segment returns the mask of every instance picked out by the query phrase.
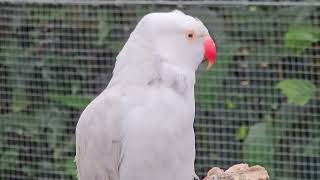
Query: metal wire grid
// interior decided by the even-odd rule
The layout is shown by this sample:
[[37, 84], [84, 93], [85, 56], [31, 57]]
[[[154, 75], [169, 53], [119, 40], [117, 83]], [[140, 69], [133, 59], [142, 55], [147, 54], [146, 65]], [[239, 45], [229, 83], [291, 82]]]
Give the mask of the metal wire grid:
[[218, 59], [213, 71], [206, 72], [200, 68], [196, 88], [197, 110], [195, 124], [197, 147], [196, 171], [202, 177], [211, 166], [227, 167], [238, 162], [247, 162], [251, 164], [260, 164], [266, 167], [273, 179], [320, 179], [320, 149], [319, 94], [316, 89], [319, 85], [319, 59], [320, 55], [319, 42], [319, 3], [315, 1], [165, 1], [29, 1], [0, 1], [0, 179], [76, 179], [74, 160], [74, 128], [80, 114], [88, 102], [106, 86], [110, 78], [116, 55], [139, 19], [146, 13], [156, 11], [167, 11], [178, 8], [204, 21], [218, 45]]

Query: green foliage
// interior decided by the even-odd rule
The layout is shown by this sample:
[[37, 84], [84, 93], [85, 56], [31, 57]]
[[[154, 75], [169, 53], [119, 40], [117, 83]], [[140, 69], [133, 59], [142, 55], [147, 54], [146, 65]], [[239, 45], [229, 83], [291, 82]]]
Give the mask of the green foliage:
[[312, 138], [309, 144], [304, 147], [303, 152], [304, 155], [312, 156], [316, 156], [319, 157], [320, 155], [320, 137], [315, 137], [313, 138]]
[[269, 175], [273, 175], [273, 171], [274, 151], [275, 151], [273, 145], [273, 133], [272, 128], [273, 128], [270, 122], [262, 122], [254, 125], [250, 127], [248, 135], [244, 142], [243, 147], [243, 160], [248, 163], [252, 165], [263, 165], [268, 171]]
[[[318, 138], [320, 134], [317, 117], [319, 113], [317, 109], [319, 96], [316, 87], [319, 76], [316, 75], [318, 63], [316, 57], [319, 47], [318, 28], [315, 22], [310, 21], [310, 17], [318, 17], [319, 11], [312, 7], [293, 7], [273, 8], [250, 6], [251, 7], [223, 8], [216, 8], [210, 17], [218, 25], [211, 27], [213, 30], [222, 29], [223, 33], [214, 31], [218, 36], [217, 40], [222, 42], [216, 43], [218, 47], [218, 56], [216, 64], [211, 72], [200, 71], [198, 76], [196, 90], [199, 113], [196, 122], [209, 123], [208, 128], [200, 127], [197, 132], [203, 136], [197, 137], [205, 142], [210, 142], [208, 156], [215, 154], [220, 158], [214, 158], [213, 166], [224, 166], [223, 159], [233, 157], [242, 158], [241, 162], [266, 166], [272, 178], [281, 177], [281, 179], [299, 179], [308, 173], [285, 173], [294, 171], [298, 172], [302, 167], [295, 165], [304, 163], [310, 160], [318, 161]], [[218, 139], [203, 135], [222, 131]], [[242, 149], [242, 156], [232, 153], [229, 149]], [[281, 93], [288, 97], [283, 99]], [[283, 164], [279, 165], [279, 158]], [[208, 11], [202, 14], [210, 14]], [[214, 17], [217, 13], [219, 18]], [[204, 143], [199, 146], [205, 147]], [[229, 14], [231, 8], [233, 13]]]
[[65, 106], [81, 110], [85, 108], [89, 103], [92, 99], [92, 97], [89, 97], [77, 95], [49, 95], [49, 100], [51, 100]]
[[68, 12], [70, 12], [70, 8], [66, 7], [62, 7], [58, 9], [50, 7], [42, 6], [44, 7], [31, 9], [29, 13], [28, 14], [28, 19], [31, 19], [40, 23], [41, 24], [46, 24], [54, 20], [66, 18], [64, 17], [68, 15]]
[[276, 87], [281, 89], [282, 93], [288, 98], [288, 102], [293, 104], [300, 105], [305, 105], [309, 100], [315, 96], [316, 89], [315, 85], [311, 82], [306, 80], [290, 79], [286, 80], [283, 80], [278, 83]]
[[246, 139], [247, 135], [248, 137], [249, 127], [244, 125], [243, 125], [241, 126], [240, 126], [235, 135], [236, 139], [238, 140], [242, 140]]
[[18, 157], [19, 155], [18, 148], [13, 147], [9, 149], [2, 152], [1, 153], [0, 161], [2, 162], [0, 165], [0, 169], [14, 169], [18, 167]]
[[285, 35], [284, 42], [286, 47], [289, 48], [293, 49], [297, 54], [301, 54], [306, 48], [310, 47], [310, 46], [312, 43], [320, 41], [320, 28], [318, 27], [313, 26], [309, 25], [303, 25], [299, 26], [296, 26], [290, 27], [288, 31]]
[[[52, 5], [34, 4], [27, 6], [0, 4], [0, 13], [6, 16], [0, 28], [1, 39], [0, 44], [0, 169], [0, 177], [14, 177], [18, 175], [23, 179], [76, 179], [75, 162], [74, 164], [75, 146], [74, 132], [76, 124], [81, 112], [91, 100], [105, 88], [110, 78], [117, 53], [140, 17], [145, 14], [145, 10], [139, 6], [135, 6], [128, 11], [127, 7], [121, 6], [105, 6], [98, 8], [94, 6]], [[15, 9], [19, 12], [15, 14], [5, 9]], [[123, 21], [129, 17], [130, 21]]]
[[19, 88], [15, 88], [13, 91], [12, 106], [12, 111], [15, 112], [19, 112], [24, 109], [29, 105], [31, 104], [30, 100], [28, 99], [24, 90], [24, 89]]
[[77, 174], [76, 165], [73, 158], [70, 158], [66, 160], [65, 163], [66, 170], [66, 174], [72, 176], [74, 180], [75, 179], [77, 178]]

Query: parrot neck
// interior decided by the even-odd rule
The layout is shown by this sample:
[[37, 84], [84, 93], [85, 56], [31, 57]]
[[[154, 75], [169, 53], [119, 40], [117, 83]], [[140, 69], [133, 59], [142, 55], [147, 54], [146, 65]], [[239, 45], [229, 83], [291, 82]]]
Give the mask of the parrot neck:
[[116, 65], [113, 71], [113, 76], [108, 86], [109, 87], [119, 83], [126, 84], [139, 85], [137, 86], [163, 85], [172, 88], [177, 92], [181, 94], [188, 90], [193, 89], [195, 82], [195, 74], [194, 70], [181, 67], [167, 62], [170, 62], [152, 49], [149, 48], [149, 51], [145, 51], [149, 47], [145, 43], [147, 41], [141, 41], [141, 39], [132, 37], [130, 37], [128, 41], [123, 48], [117, 57]]
[[121, 83], [137, 85], [145, 85], [151, 80], [158, 78], [159, 74], [160, 61], [156, 61], [151, 51], [146, 51], [147, 47], [145, 46], [143, 41], [135, 40], [130, 36], [128, 41], [118, 55], [116, 63], [113, 72], [113, 76], [108, 86], [111, 86], [116, 83]]
[[170, 88], [171, 88], [179, 94], [183, 95], [187, 93], [189, 91], [189, 93], [193, 93], [194, 86], [195, 82], [195, 72], [191, 71], [192, 70], [187, 70], [171, 64], [165, 63], [167, 62], [162, 62], [161, 65], [162, 65], [160, 71], [160, 78], [158, 82]]

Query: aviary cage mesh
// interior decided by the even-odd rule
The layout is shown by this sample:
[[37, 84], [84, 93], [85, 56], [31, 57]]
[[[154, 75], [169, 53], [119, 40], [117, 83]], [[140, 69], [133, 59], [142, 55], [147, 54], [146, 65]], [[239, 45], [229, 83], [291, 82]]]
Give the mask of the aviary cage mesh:
[[64, 0], [15, 0], [0, 0], [0, 180], [76, 179], [74, 160], [75, 148], [74, 130], [81, 112], [89, 102], [105, 88], [111, 76], [116, 56], [139, 19], [148, 12], [159, 11], [170, 11], [177, 8], [202, 20], [208, 28], [216, 42], [218, 55], [216, 64], [212, 70], [206, 71], [201, 67], [198, 73], [196, 88], [196, 118], [195, 123], [197, 155], [195, 164], [197, 173], [203, 178], [210, 167], [215, 166], [225, 168], [236, 163], [244, 162], [263, 165], [268, 169], [272, 179], [320, 180], [320, 101], [319, 94], [320, 80], [320, 3], [315, 1], [192, 1], [116, 1], [82, 0], [78, 1]]

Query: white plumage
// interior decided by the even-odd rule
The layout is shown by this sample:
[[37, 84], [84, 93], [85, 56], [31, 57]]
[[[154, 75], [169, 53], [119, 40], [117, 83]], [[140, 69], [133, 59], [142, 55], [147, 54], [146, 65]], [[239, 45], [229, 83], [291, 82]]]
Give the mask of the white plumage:
[[130, 36], [126, 44], [118, 55], [112, 78], [107, 88], [89, 104], [80, 117], [76, 130], [76, 160], [79, 180], [192, 180], [194, 176], [195, 140], [193, 125], [195, 113], [194, 88], [196, 69], [203, 59], [205, 49], [203, 43], [209, 32], [199, 20], [176, 10], [168, 13], [151, 13], [142, 18]]

